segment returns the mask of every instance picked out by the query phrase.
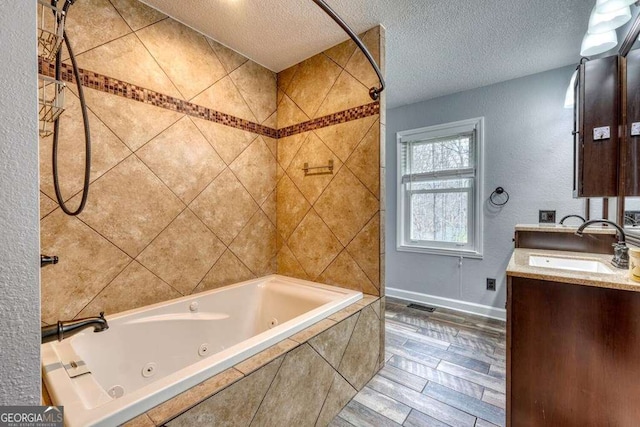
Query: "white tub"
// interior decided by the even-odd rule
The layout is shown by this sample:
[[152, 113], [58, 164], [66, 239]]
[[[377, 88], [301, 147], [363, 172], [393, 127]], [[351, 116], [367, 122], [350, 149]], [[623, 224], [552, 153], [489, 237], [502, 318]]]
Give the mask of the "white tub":
[[[43, 377], [53, 402], [64, 407], [66, 425], [72, 427], [117, 425], [142, 413], [220, 372], [261, 351], [362, 298], [363, 293], [277, 275], [273, 275], [107, 317], [110, 328], [98, 334], [89, 329], [62, 341], [41, 345]], [[78, 368], [70, 367], [73, 361]]]

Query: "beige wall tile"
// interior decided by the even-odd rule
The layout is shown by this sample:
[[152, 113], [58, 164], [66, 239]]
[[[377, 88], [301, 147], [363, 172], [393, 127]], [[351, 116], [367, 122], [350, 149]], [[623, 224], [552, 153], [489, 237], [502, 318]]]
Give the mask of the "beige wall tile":
[[[364, 85], [370, 88], [373, 87], [379, 87], [380, 84], [377, 75], [369, 62], [362, 52], [358, 49], [353, 55], [344, 69], [355, 77]], [[362, 40], [370, 52], [376, 63], [380, 64], [380, 32], [379, 27], [374, 27], [362, 36]]]
[[183, 412], [232, 384], [244, 376], [242, 373], [232, 368], [230, 368], [210, 378], [186, 391], [163, 403], [148, 411], [147, 414], [157, 425], [161, 425], [176, 415]]
[[39, 194], [40, 203], [39, 201], [40, 211], [40, 218], [42, 219], [58, 207], [58, 203], [47, 196], [41, 191]]
[[346, 349], [338, 370], [344, 377], [356, 390], [360, 390], [371, 378], [376, 371], [378, 365], [380, 338], [380, 321], [371, 307], [365, 307], [361, 312], [355, 327], [350, 341]]
[[370, 219], [379, 208], [379, 202], [363, 184], [346, 168], [342, 168], [332, 181], [314, 206], [319, 215], [343, 244], [347, 245]]
[[226, 71], [206, 40], [204, 36], [172, 19], [166, 19], [140, 30], [136, 34], [174, 84], [186, 99], [190, 99], [201, 92], [226, 75]]
[[230, 250], [226, 250], [195, 289], [192, 293], [197, 293], [209, 290], [255, 278], [255, 276]]
[[293, 182], [288, 176], [285, 176], [278, 182], [276, 195], [277, 203], [277, 227], [279, 235], [285, 239], [288, 239], [298, 225], [302, 220], [311, 207], [311, 206], [306, 200], [304, 196], [297, 188]]
[[325, 51], [323, 53], [335, 62], [341, 67], [344, 68], [347, 64], [349, 60], [355, 52], [357, 48], [354, 42], [350, 39], [349, 39]]
[[[58, 174], [61, 191], [64, 199], [69, 199], [83, 188], [85, 165], [85, 148], [84, 125], [79, 100], [74, 94], [67, 91], [65, 102], [66, 109], [60, 120], [60, 130], [58, 154]], [[93, 113], [89, 111], [89, 118], [92, 146], [91, 181], [95, 180], [132, 153]], [[40, 189], [51, 198], [55, 200], [51, 157], [53, 141], [53, 136], [40, 139]]]
[[362, 269], [371, 282], [377, 287], [379, 287], [380, 279], [379, 259], [380, 253], [380, 216], [376, 215], [367, 223], [346, 248], [349, 253]]
[[297, 64], [284, 70], [277, 74], [277, 84], [278, 90], [282, 91], [283, 93], [286, 92], [294, 77], [300, 65], [301, 64]]
[[195, 425], [218, 426], [248, 426], [255, 414], [282, 363], [282, 358], [275, 360], [261, 369], [242, 379], [203, 402], [179, 417], [166, 424], [170, 427], [190, 427]]
[[137, 101], [91, 89], [85, 88], [84, 92], [88, 106], [106, 126], [132, 150], [136, 151], [140, 147], [184, 116], [184, 114]]
[[229, 169], [225, 169], [191, 204], [190, 208], [226, 245], [230, 244], [259, 208], [251, 196]]
[[222, 254], [225, 250], [225, 245], [187, 208], [137, 257], [138, 261], [184, 295], [190, 294]]
[[138, 0], [110, 0], [113, 5], [117, 10], [126, 22], [134, 31], [166, 18], [166, 15], [146, 5]]
[[228, 166], [238, 155], [258, 137], [258, 135], [245, 131], [206, 120], [195, 118], [191, 118], [196, 125]]
[[[267, 216], [275, 227], [277, 222], [276, 220], [277, 210], [276, 193], [275, 188], [267, 197], [261, 206], [261, 208]], [[275, 184], [275, 179], [274, 182]]]
[[318, 427], [322, 427], [327, 426], [349, 401], [355, 396], [357, 392], [341, 375], [336, 372], [334, 375], [334, 379], [325, 401], [321, 412], [315, 425]]
[[288, 353], [285, 358], [269, 390], [255, 416], [252, 425], [259, 426], [309, 426], [314, 424], [320, 412], [326, 396], [333, 381], [334, 371], [309, 345], [305, 344]]
[[379, 123], [376, 121], [367, 134], [357, 147], [347, 162], [347, 166], [374, 195], [379, 199], [380, 191], [380, 168], [375, 166], [380, 164], [380, 132]]
[[189, 117], [184, 117], [137, 151], [138, 157], [177, 195], [188, 205], [225, 167], [225, 164], [194, 124]]
[[124, 37], [117, 39], [77, 56], [78, 64], [81, 68], [99, 73], [171, 96], [178, 98], [183, 97], [135, 34], [130, 34]]
[[[291, 163], [287, 170], [288, 175], [311, 204], [315, 203], [319, 196], [331, 181], [342, 166], [340, 159], [316, 136], [314, 132], [310, 132], [309, 136], [303, 144]], [[334, 163], [333, 173], [326, 173], [329, 169], [324, 169], [313, 171], [307, 175], [303, 169], [306, 162], [311, 167], [328, 165], [331, 159]]]
[[378, 290], [368, 278], [357, 263], [353, 259], [345, 249], [344, 249], [322, 273], [317, 279], [324, 283], [363, 292], [369, 294], [378, 295]]
[[278, 130], [292, 125], [301, 123], [309, 120], [309, 118], [287, 95], [283, 95], [278, 105], [277, 124]]
[[365, 136], [375, 121], [375, 116], [372, 116], [318, 129], [314, 131], [316, 134], [343, 162], [347, 160], [355, 148]]
[[313, 117], [343, 69], [337, 65], [324, 54], [318, 54], [302, 62], [285, 92], [297, 106], [301, 108], [308, 117]]
[[302, 221], [293, 233], [287, 243], [295, 256], [312, 280], [318, 277], [321, 272], [329, 265], [342, 249], [342, 246], [330, 230], [314, 210], [311, 210]]
[[50, 325], [60, 320], [66, 320], [74, 318], [90, 300], [94, 298], [104, 287], [120, 273], [132, 259], [75, 217], [66, 216], [61, 210], [56, 210], [44, 219], [41, 224], [41, 245], [42, 253], [50, 255], [59, 255], [60, 261], [56, 266], [42, 269], [41, 282], [42, 320]]
[[272, 223], [260, 209], [251, 219], [229, 247], [229, 248], [256, 276], [261, 276], [266, 274], [275, 273], [270, 263], [272, 259], [277, 254], [276, 241], [276, 230]]
[[242, 55], [231, 49], [209, 38], [206, 39], [222, 63], [228, 73], [230, 73], [248, 61], [248, 59]]
[[331, 328], [323, 332], [319, 335], [311, 339], [309, 343], [316, 351], [337, 370], [350, 339], [358, 318], [359, 314], [355, 314], [341, 321]]
[[83, 317], [94, 316], [103, 311], [109, 316], [120, 312], [169, 300], [182, 296], [179, 292], [157, 277], [136, 261], [133, 261], [76, 316]]
[[[152, 241], [185, 207], [174, 194], [135, 156], [130, 156], [91, 185], [91, 198], [80, 218], [132, 257], [137, 256], [148, 243]], [[78, 203], [77, 196], [71, 201]]]
[[315, 117], [322, 117], [329, 114], [346, 110], [355, 107], [371, 103], [372, 101], [369, 95], [369, 89], [348, 73], [342, 72], [314, 116]]
[[258, 137], [250, 146], [239, 155], [229, 167], [258, 204], [262, 204], [269, 195], [275, 189], [276, 179], [276, 159], [268, 148], [262, 137]]
[[120, 37], [132, 31], [113, 6], [108, 0], [77, 0], [70, 9], [65, 22], [65, 31], [68, 35], [73, 50], [76, 55]]
[[247, 61], [229, 75], [259, 122], [263, 124], [276, 110], [277, 105], [276, 102], [276, 75], [271, 71], [259, 65], [252, 61]]
[[253, 122], [258, 121], [246, 103], [238, 90], [230, 78], [227, 76], [218, 81], [191, 100], [193, 103], [240, 118]]
[[311, 132], [307, 132], [298, 134], [287, 137], [277, 139], [277, 157], [279, 165], [284, 169], [288, 168], [291, 162], [302, 145], [305, 140], [311, 135]]
[[302, 266], [295, 257], [287, 245], [283, 244], [278, 254], [277, 273], [281, 275], [309, 280], [309, 278], [307, 274], [304, 270]]

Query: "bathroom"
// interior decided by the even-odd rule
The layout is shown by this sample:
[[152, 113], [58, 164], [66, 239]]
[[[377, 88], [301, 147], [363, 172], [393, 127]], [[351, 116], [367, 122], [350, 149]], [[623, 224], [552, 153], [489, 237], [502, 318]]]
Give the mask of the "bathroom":
[[[240, 0], [183, 5], [163, 0], [76, 0], [57, 3], [33, 1], [6, 11], [2, 23], [8, 60], [0, 67], [8, 88], [3, 96], [1, 281], [6, 295], [1, 305], [2, 333], [2, 405], [52, 405], [64, 409], [65, 425], [437, 425], [544, 425], [528, 402], [549, 389], [524, 386], [530, 361], [559, 354], [531, 341], [576, 316], [598, 329], [598, 313], [570, 305], [584, 296], [560, 294], [572, 308], [559, 314], [549, 306], [555, 287], [536, 295], [550, 283], [609, 292], [587, 296], [613, 312], [622, 310], [626, 336], [633, 332], [634, 298], [619, 299], [635, 290], [626, 265], [611, 266], [610, 257], [622, 258], [625, 231], [632, 257], [637, 208], [636, 188], [619, 178], [636, 166], [633, 149], [617, 165], [622, 145], [635, 140], [614, 130], [631, 123], [638, 104], [630, 88], [638, 69], [633, 67], [639, 4], [617, 0], [615, 41], [590, 47], [588, 27], [606, 1], [522, 2], [496, 1], [473, 7], [464, 3], [410, 2], [402, 7], [379, 1], [247, 2]], [[632, 424], [617, 406], [601, 418], [592, 414], [562, 419], [564, 399], [545, 399], [546, 411], [569, 425]], [[612, 110], [607, 132], [591, 142], [606, 151], [574, 151], [574, 135], [590, 134], [589, 114], [604, 117]], [[427, 145], [450, 165], [444, 169], [412, 171]], [[607, 270], [595, 279], [565, 270], [567, 252], [576, 260]], [[44, 28], [60, 36], [51, 52], [38, 45]], [[568, 347], [594, 339], [566, 329]], [[578, 229], [582, 221], [602, 218], [623, 225], [623, 230], [601, 223]], [[591, 175], [595, 180], [574, 177], [575, 161]], [[60, 119], [43, 119], [43, 98]], [[572, 394], [570, 381], [544, 383]], [[583, 387], [611, 386], [598, 377]], [[452, 149], [464, 160], [460, 162], [443, 153]], [[427, 236], [431, 227], [439, 228], [441, 238]], [[510, 17], [518, 25], [495, 28]], [[535, 333], [528, 322], [547, 326]], [[579, 84], [572, 77], [580, 62]], [[597, 96], [611, 102], [588, 103]]]

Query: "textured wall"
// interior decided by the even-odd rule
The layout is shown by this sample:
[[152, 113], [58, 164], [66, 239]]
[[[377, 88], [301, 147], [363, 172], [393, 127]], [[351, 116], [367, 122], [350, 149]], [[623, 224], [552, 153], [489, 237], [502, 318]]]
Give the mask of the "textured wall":
[[[0, 128], [0, 190], [2, 201], [0, 208], [0, 288], [2, 292], [2, 302], [0, 306], [0, 360], [6, 361], [0, 367], [0, 405], [35, 405], [40, 401], [39, 295], [38, 236], [37, 185], [38, 180], [37, 157], [37, 112], [36, 47], [34, 36], [36, 30], [35, 13], [35, 0], [15, 5], [4, 5], [0, 14], [0, 36], [2, 40], [4, 58], [0, 65], [0, 79], [3, 89], [0, 93], [0, 103], [3, 107]], [[35, 76], [27, 80], [21, 76]]]
[[[49, 323], [78, 316], [94, 315], [102, 309], [109, 314], [272, 273], [276, 270], [275, 206], [276, 140], [175, 111], [170, 104], [164, 108], [86, 88], [93, 141], [93, 160], [89, 200], [85, 211], [77, 218], [65, 216], [55, 202], [50, 161], [52, 138], [40, 139], [42, 252], [59, 255], [61, 263], [42, 271], [42, 321]], [[70, 9], [67, 30], [81, 68], [255, 123], [276, 128], [276, 75], [135, 0], [78, 0]], [[82, 187], [84, 156], [81, 117], [75, 84], [68, 85], [66, 110], [61, 123], [60, 163], [62, 191], [71, 208], [77, 207]]]
[[[387, 287], [394, 288], [502, 308], [505, 302], [505, 270], [512, 252], [514, 226], [518, 223], [538, 223], [538, 209], [555, 209], [559, 218], [566, 214], [583, 212], [583, 201], [572, 199], [572, 166], [573, 152], [571, 131], [573, 127], [572, 110], [563, 109], [565, 93], [574, 67], [567, 67], [474, 90], [394, 109], [388, 111], [387, 128], [387, 230]], [[484, 260], [464, 259], [460, 267], [458, 257], [452, 257], [400, 252], [396, 251], [396, 177], [397, 171], [396, 132], [404, 130], [471, 118], [485, 116], [485, 175], [484, 194], [486, 199], [497, 186], [503, 186], [512, 197], [504, 209], [496, 210], [484, 203]], [[498, 278], [498, 292], [486, 291], [486, 277]]]
[[[381, 184], [380, 175], [380, 115], [370, 116], [278, 139], [277, 228], [281, 246], [278, 255], [278, 273], [345, 287], [376, 295], [381, 295], [380, 246]], [[350, 40], [310, 58], [278, 74], [278, 129], [355, 107], [371, 103], [367, 88], [378, 85], [377, 77], [364, 57]], [[384, 56], [382, 27], [375, 27], [361, 37], [379, 63]], [[302, 169], [306, 162], [311, 166], [326, 165], [330, 159], [334, 162], [334, 173], [305, 176]]]

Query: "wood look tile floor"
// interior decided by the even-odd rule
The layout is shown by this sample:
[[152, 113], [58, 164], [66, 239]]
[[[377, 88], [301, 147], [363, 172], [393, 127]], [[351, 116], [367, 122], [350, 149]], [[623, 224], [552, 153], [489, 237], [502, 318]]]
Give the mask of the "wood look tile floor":
[[331, 423], [331, 427], [392, 426], [454, 426], [487, 427], [505, 425], [505, 405], [506, 327], [504, 322], [439, 308], [431, 313], [407, 307], [408, 302], [387, 298], [386, 307], [386, 365], [347, 405]]

